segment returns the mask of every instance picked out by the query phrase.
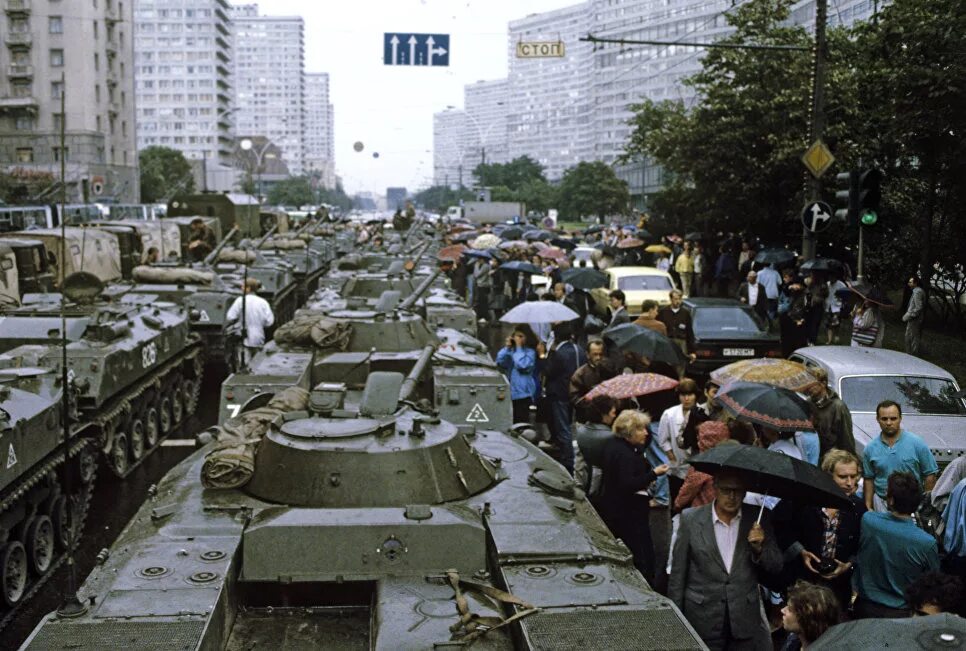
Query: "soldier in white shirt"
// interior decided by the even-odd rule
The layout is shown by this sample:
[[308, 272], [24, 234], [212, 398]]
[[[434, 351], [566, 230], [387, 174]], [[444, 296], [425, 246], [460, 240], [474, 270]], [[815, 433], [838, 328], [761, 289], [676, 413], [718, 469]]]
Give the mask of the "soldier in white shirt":
[[244, 312], [244, 323], [245, 337], [243, 342], [246, 352], [246, 359], [250, 359], [265, 343], [266, 338], [265, 329], [274, 325], [274, 315], [268, 302], [256, 293], [260, 286], [260, 281], [249, 277], [242, 287], [245, 296], [237, 297], [227, 312], [227, 322], [231, 324], [240, 321]]

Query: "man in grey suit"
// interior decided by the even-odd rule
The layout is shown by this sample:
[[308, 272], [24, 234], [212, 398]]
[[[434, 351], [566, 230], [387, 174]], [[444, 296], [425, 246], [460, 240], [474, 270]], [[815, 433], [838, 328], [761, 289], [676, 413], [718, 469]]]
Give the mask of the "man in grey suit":
[[906, 313], [902, 317], [902, 321], [906, 323], [905, 340], [905, 352], [912, 355], [920, 355], [922, 332], [926, 302], [926, 297], [918, 276], [913, 276], [908, 279], [907, 284], [911, 291], [910, 299]]
[[712, 504], [683, 511], [673, 550], [672, 567], [669, 582], [669, 595], [711, 650], [770, 649], [772, 644], [759, 590], [759, 570], [776, 574], [782, 569], [782, 558], [770, 526], [766, 521], [757, 525], [758, 508], [742, 504], [746, 492], [737, 476], [722, 474], [715, 478], [717, 497]]

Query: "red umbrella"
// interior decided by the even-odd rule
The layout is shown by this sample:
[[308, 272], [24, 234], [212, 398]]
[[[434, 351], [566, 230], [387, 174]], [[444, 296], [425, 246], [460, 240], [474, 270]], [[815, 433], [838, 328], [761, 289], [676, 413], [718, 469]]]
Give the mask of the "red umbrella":
[[635, 238], [626, 238], [617, 243], [617, 248], [626, 249], [644, 246], [645, 242], [639, 239]]
[[457, 244], [442, 248], [437, 254], [437, 258], [440, 260], [446, 259], [451, 260], [459, 260], [463, 252], [467, 248], [461, 244]]
[[566, 258], [566, 253], [561, 249], [554, 247], [548, 247], [537, 252], [537, 255], [543, 258], [548, 259], [555, 259], [557, 260]]
[[582, 398], [587, 402], [599, 395], [605, 395], [617, 399], [624, 399], [646, 395], [675, 388], [678, 384], [678, 381], [660, 374], [650, 373], [640, 373], [636, 374], [622, 374], [603, 382], [595, 387]]

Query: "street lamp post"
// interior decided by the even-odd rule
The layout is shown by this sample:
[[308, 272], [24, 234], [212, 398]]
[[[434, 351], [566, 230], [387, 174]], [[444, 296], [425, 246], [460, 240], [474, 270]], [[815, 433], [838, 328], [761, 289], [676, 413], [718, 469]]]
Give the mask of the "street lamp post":
[[[262, 188], [261, 179], [263, 168], [264, 159], [275, 159], [275, 153], [267, 152], [272, 143], [267, 139], [263, 146], [256, 148], [253, 141], [249, 138], [245, 138], [238, 144], [243, 151], [251, 151], [255, 157], [257, 180], [257, 193], [260, 204], [262, 200]], [[249, 167], [249, 183], [251, 183], [251, 170]]]
[[[497, 125], [497, 121], [492, 122], [485, 131], [481, 127], [478, 120], [474, 116], [464, 109], [463, 114], [472, 121], [472, 123], [477, 132], [479, 139], [481, 151], [481, 165], [486, 165], [486, 147], [487, 139], [493, 127]], [[454, 110], [458, 108], [452, 105], [447, 105], [447, 109]], [[505, 102], [497, 102], [496, 106], [503, 106]]]

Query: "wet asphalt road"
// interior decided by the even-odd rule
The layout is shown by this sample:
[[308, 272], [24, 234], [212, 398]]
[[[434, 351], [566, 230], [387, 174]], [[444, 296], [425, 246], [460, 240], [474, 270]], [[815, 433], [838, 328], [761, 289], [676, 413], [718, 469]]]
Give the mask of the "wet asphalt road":
[[[90, 510], [80, 546], [74, 555], [77, 585], [81, 585], [95, 565], [97, 555], [101, 549], [110, 547], [147, 497], [149, 487], [159, 481], [168, 470], [194, 451], [194, 447], [160, 447], [124, 480], [118, 479], [103, 467], [99, 468]], [[0, 634], [0, 649], [17, 649], [45, 615], [59, 607], [68, 593], [70, 580], [68, 566], [65, 562], [30, 602], [25, 604], [17, 618]], [[182, 434], [175, 433], [171, 438], [192, 436], [196, 432], [215, 423], [221, 383], [225, 377], [223, 373], [206, 373], [198, 413], [182, 429]]]

